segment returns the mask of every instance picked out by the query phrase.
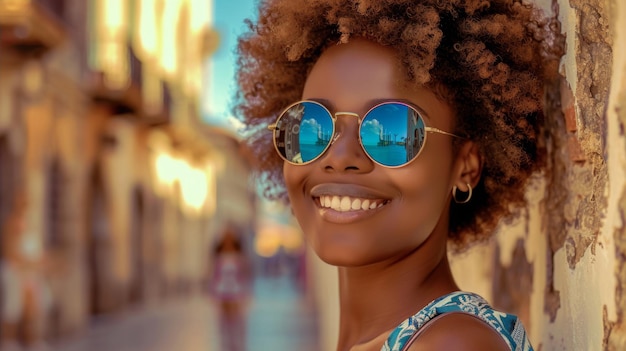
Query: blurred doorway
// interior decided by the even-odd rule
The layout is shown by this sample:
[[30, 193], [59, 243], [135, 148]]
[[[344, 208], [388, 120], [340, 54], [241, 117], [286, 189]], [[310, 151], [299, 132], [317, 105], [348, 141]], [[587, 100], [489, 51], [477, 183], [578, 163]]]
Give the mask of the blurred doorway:
[[107, 306], [105, 288], [106, 280], [104, 263], [108, 255], [110, 240], [109, 241], [110, 227], [107, 212], [107, 205], [105, 188], [100, 167], [96, 165], [92, 170], [90, 180], [89, 213], [89, 232], [87, 236], [87, 248], [89, 285], [90, 291], [90, 307], [92, 314], [100, 314], [108, 311], [111, 306]]
[[[11, 151], [8, 133], [0, 135], [0, 231], [1, 231], [11, 210], [16, 182], [18, 164], [16, 155]], [[0, 250], [0, 259], [2, 256], [2, 250]], [[0, 248], [2, 247], [0, 241]]]
[[132, 274], [130, 292], [130, 302], [133, 303], [141, 302], [144, 298], [145, 277], [144, 270], [145, 264], [144, 259], [145, 255], [144, 240], [144, 207], [143, 191], [139, 188], [135, 188], [132, 195], [131, 212], [131, 250]]

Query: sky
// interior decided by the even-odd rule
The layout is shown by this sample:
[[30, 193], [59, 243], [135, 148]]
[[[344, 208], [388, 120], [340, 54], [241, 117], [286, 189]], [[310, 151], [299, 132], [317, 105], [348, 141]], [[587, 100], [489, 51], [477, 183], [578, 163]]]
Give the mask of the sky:
[[255, 0], [214, 0], [213, 23], [220, 36], [220, 44], [218, 49], [209, 60], [205, 71], [203, 100], [201, 112], [205, 121], [212, 124], [233, 128], [229, 122], [232, 97], [235, 92], [234, 69], [236, 58], [235, 54], [236, 40], [245, 28], [244, 19], [256, 16]]
[[[228, 120], [231, 115], [232, 98], [235, 92], [236, 87], [234, 79], [236, 58], [235, 53], [237, 37], [245, 30], [244, 19], [256, 17], [256, 0], [213, 0], [214, 4], [213, 13], [213, 25], [220, 35], [220, 44], [213, 56], [209, 58], [205, 69], [203, 99], [201, 106], [201, 112], [205, 122], [224, 127], [236, 133], [236, 126]], [[291, 215], [284, 206], [277, 202], [270, 202], [262, 198], [263, 218], [271, 218], [273, 222], [282, 223], [287, 223], [291, 221]]]

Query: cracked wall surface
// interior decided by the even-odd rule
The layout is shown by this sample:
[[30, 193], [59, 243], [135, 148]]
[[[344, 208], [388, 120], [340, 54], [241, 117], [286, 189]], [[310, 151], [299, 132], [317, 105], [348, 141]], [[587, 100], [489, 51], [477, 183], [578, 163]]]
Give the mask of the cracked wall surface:
[[[567, 36], [567, 52], [562, 61], [563, 80], [547, 88], [547, 144], [549, 148], [549, 166], [547, 171], [532, 182], [527, 195], [529, 206], [516, 221], [501, 226], [496, 240], [472, 253], [451, 259], [462, 288], [482, 293], [499, 308], [518, 314], [529, 331], [531, 341], [537, 350], [626, 350], [626, 193], [626, 144], [625, 140], [626, 102], [626, 2], [619, 0], [536, 0], [548, 12], [557, 5], [563, 33]], [[484, 260], [485, 255], [491, 255], [492, 260]]]
[[626, 4], [622, 1], [613, 1], [609, 3], [612, 27], [614, 60], [612, 76], [611, 94], [607, 110], [609, 123], [608, 135], [610, 143], [610, 153], [613, 167], [610, 171], [612, 189], [609, 193], [614, 194], [615, 201], [609, 204], [609, 211], [613, 211], [615, 216], [614, 225], [608, 228], [613, 230], [613, 237], [615, 241], [615, 276], [616, 280], [615, 293], [615, 314], [614, 319], [604, 318], [605, 337], [603, 346], [606, 350], [615, 351], [626, 349], [626, 231], [626, 171], [626, 143], [625, 139], [626, 109], [626, 31], [623, 24], [626, 20]]

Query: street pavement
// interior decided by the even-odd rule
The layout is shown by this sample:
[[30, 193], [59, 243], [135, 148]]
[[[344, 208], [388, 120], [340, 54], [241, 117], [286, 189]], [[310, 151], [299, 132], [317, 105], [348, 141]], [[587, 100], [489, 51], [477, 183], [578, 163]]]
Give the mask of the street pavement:
[[[130, 309], [121, 314], [97, 318], [90, 328], [78, 335], [50, 347], [52, 351], [209, 351], [215, 350], [228, 351], [220, 349], [218, 319], [215, 308], [205, 296], [196, 296], [161, 303], [155, 307]], [[254, 294], [250, 306], [247, 330], [247, 350], [252, 351], [319, 351], [315, 314], [312, 306], [301, 294], [290, 279], [284, 276], [278, 277], [260, 277], [255, 281]]]

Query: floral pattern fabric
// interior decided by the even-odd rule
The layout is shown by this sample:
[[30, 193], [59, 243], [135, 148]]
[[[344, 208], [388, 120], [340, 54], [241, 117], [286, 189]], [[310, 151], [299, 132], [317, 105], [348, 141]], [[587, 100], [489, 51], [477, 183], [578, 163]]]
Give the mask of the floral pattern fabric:
[[527, 337], [526, 332], [520, 320], [514, 315], [500, 312], [495, 310], [480, 296], [472, 293], [462, 292], [455, 292], [440, 297], [429, 304], [417, 313], [404, 321], [390, 334], [381, 351], [401, 351], [413, 335], [431, 320], [437, 316], [445, 313], [456, 312], [461, 312], [470, 314], [479, 318], [497, 331], [503, 338], [512, 351], [534, 351]]

